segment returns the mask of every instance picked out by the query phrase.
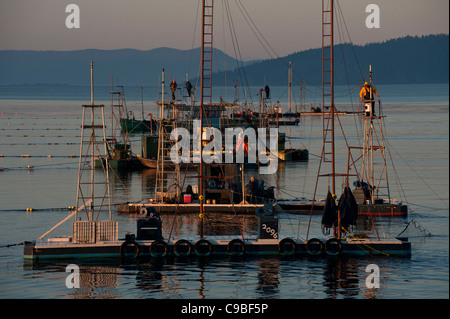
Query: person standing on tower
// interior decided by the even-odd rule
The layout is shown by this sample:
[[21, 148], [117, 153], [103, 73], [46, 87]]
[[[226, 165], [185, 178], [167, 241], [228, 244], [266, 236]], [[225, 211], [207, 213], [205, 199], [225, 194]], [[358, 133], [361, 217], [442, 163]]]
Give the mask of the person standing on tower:
[[177, 84], [175, 80], [172, 80], [171, 84], [170, 85], [171, 92], [172, 96], [172, 100], [175, 100], [175, 95], [177, 87]]

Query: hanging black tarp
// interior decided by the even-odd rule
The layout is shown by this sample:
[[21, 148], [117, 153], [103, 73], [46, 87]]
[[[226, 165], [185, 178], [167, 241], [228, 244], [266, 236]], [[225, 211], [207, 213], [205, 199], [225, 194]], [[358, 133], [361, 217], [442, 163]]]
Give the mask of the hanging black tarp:
[[347, 185], [344, 189], [344, 191], [339, 200], [338, 208], [340, 212], [340, 226], [346, 229], [351, 225], [356, 225], [357, 215], [358, 217], [358, 205], [350, 189]]
[[328, 192], [324, 209], [324, 214], [323, 212], [322, 221], [323, 231], [326, 235], [327, 234], [329, 233], [329, 229], [337, 225], [338, 214], [337, 213], [337, 207], [334, 199], [330, 191], [328, 191]]

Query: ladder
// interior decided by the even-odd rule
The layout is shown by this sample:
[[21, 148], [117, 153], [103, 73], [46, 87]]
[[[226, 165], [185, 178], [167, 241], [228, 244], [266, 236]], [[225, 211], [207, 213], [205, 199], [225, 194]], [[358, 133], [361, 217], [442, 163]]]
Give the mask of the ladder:
[[170, 152], [172, 147], [176, 141], [170, 139], [171, 132], [175, 129], [175, 123], [173, 120], [165, 121], [162, 118], [159, 125], [159, 140], [158, 145], [157, 168], [155, 195], [156, 200], [162, 203], [166, 202], [170, 199], [172, 199], [175, 193], [178, 199], [181, 193], [180, 180], [180, 165], [172, 162], [170, 156]]
[[371, 202], [373, 203], [378, 197], [380, 190], [384, 190], [384, 193], [390, 201], [390, 195], [388, 177], [383, 131], [383, 118], [386, 116], [378, 115], [363, 116], [365, 121], [364, 132], [363, 157], [361, 178], [373, 187], [369, 189], [371, 196]]
[[334, 96], [334, 78], [333, 31], [333, 0], [322, 0], [322, 90], [323, 132], [323, 139], [322, 162], [331, 163], [332, 191], [335, 195], [335, 159], [334, 130], [334, 117], [335, 113]]
[[[200, 107], [199, 111], [200, 123], [200, 158], [198, 183], [199, 189], [200, 213], [200, 237], [202, 240], [204, 235], [203, 230], [204, 202], [205, 189], [204, 180], [204, 175], [205, 175], [202, 156], [203, 154], [203, 136], [204, 118], [207, 122], [211, 115], [205, 112], [205, 103], [210, 109], [212, 102], [212, 72], [213, 38], [213, 0], [203, 0], [202, 5], [202, 32], [201, 55], [201, 82], [200, 86], [201, 90], [200, 97]], [[209, 126], [211, 126], [211, 121], [209, 121]]]
[[[165, 84], [165, 72], [163, 68], [162, 72], [161, 91], [161, 96], [160, 115], [158, 131], [158, 144], [157, 167], [157, 171], [155, 191], [155, 199], [161, 203], [165, 203], [169, 199], [169, 191], [174, 185], [176, 188], [177, 196], [179, 199], [180, 191], [179, 184], [180, 178], [179, 165], [174, 165], [170, 158], [170, 152], [171, 148], [175, 143], [175, 141], [171, 140], [170, 135], [176, 125], [175, 118], [171, 118], [165, 119], [164, 114], [165, 102], [164, 104]], [[175, 111], [175, 106], [172, 101], [169, 105]], [[174, 170], [176, 174], [175, 182], [173, 182], [173, 174]], [[174, 111], [168, 113], [175, 117]]]
[[207, 112], [205, 106], [210, 107], [212, 103], [212, 69], [213, 47], [213, 0], [204, 0], [203, 5], [203, 12], [202, 37], [201, 66], [202, 77], [201, 78], [201, 100], [200, 102], [203, 110], [200, 114], [201, 118], [208, 120], [211, 116]]

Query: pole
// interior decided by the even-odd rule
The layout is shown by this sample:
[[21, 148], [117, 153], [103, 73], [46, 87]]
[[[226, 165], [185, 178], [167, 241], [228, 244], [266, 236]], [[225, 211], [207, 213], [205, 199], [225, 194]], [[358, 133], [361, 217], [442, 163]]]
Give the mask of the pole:
[[[95, 163], [94, 152], [94, 142], [95, 138], [94, 125], [94, 107], [91, 107], [91, 125], [92, 129], [91, 136], [91, 142], [90, 140], [91, 146], [91, 199], [90, 208], [89, 212], [90, 212], [89, 220], [93, 220], [94, 195], [94, 167]], [[95, 105], [94, 104], [93, 78], [93, 63], [92, 59], [90, 63], [91, 75], [91, 106]]]
[[292, 87], [292, 65], [290, 60], [289, 64], [288, 77], [288, 100], [289, 98], [288, 107], [288, 108], [291, 113], [291, 105]]
[[335, 110], [334, 97], [334, 51], [333, 53], [334, 45], [334, 27], [333, 29], [334, 21], [334, 0], [330, 0], [330, 8], [331, 12], [330, 17], [330, 35], [331, 33], [330, 42], [330, 48], [331, 80], [331, 93], [330, 91], [331, 97], [331, 132], [332, 136], [331, 140], [332, 148], [332, 186], [333, 194], [336, 194], [335, 181], [336, 174], [335, 169], [335, 137], [334, 132], [335, 134], [334, 123]]
[[162, 94], [161, 99], [160, 113], [160, 117], [161, 121], [162, 121], [164, 113], [164, 93], [165, 95], [164, 88], [165, 84], [164, 75], [164, 67], [162, 70], [162, 76], [161, 89]]
[[113, 75], [111, 72], [111, 143], [115, 142], [114, 141], [114, 102], [113, 85]]
[[141, 86], [140, 85], [141, 99], [142, 115], [142, 120], [144, 120], [144, 112], [143, 97], [143, 87]]

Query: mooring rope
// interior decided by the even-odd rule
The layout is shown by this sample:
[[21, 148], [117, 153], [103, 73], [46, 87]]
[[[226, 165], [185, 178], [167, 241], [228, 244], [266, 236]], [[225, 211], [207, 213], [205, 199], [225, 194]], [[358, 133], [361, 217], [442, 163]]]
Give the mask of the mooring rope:
[[0, 246], [0, 248], [7, 248], [11, 247], [16, 246], [24, 245], [25, 242], [20, 242], [22, 243], [11, 244]]
[[[388, 256], [390, 255], [388, 254], [373, 248], [366, 244], [358, 238], [354, 236], [350, 233], [344, 228], [342, 227], [343, 230], [351, 237], [352, 237], [352, 239], [358, 240], [361, 244], [372, 250], [385, 255]], [[370, 254], [370, 252], [367, 253]], [[364, 250], [363, 247], [362, 249]]]

